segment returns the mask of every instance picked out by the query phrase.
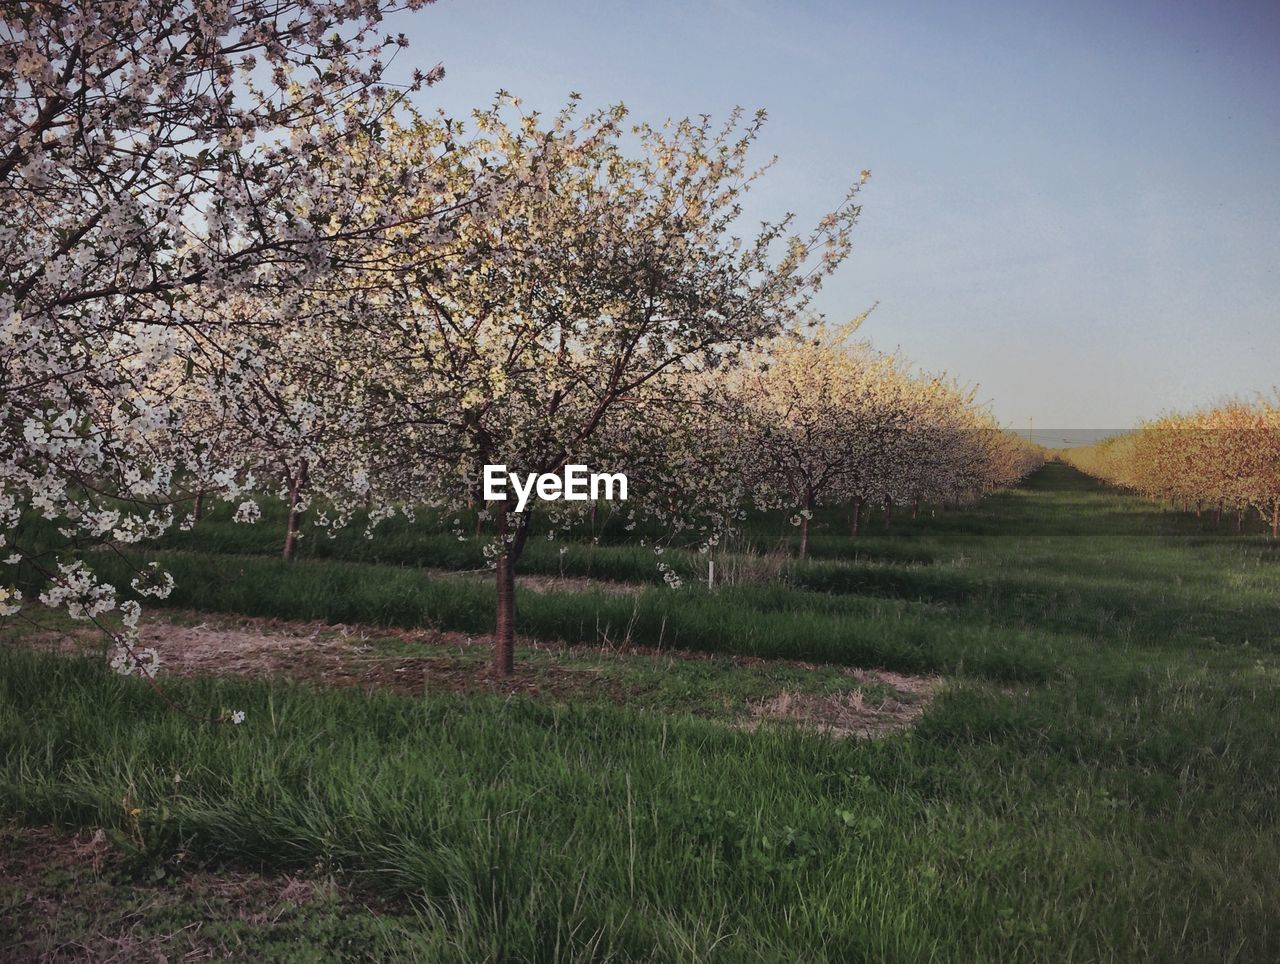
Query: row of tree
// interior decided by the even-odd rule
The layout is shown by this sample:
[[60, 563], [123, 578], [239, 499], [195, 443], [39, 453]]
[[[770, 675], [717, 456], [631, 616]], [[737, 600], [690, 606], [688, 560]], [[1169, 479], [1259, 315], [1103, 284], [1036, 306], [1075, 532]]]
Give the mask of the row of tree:
[[1273, 539], [1280, 537], [1280, 401], [1260, 399], [1252, 402], [1235, 400], [1191, 412], [1172, 414], [1143, 424], [1136, 432], [1104, 440], [1092, 446], [1065, 450], [1063, 459], [1092, 475], [1185, 510], [1212, 511], [1220, 522], [1225, 511], [1234, 516], [1237, 531], [1241, 529], [1247, 512], [1256, 511], [1268, 524]]
[[1042, 462], [1041, 449], [1001, 430], [989, 412], [974, 403], [974, 393], [945, 376], [912, 374], [898, 357], [877, 352], [869, 343], [848, 341], [854, 325], [809, 339], [777, 339], [759, 349], [750, 362], [726, 378], [728, 448], [752, 483], [756, 503], [793, 508], [801, 531], [799, 556], [807, 555], [811, 514], [816, 506], [847, 506], [850, 533], [857, 536], [866, 507], [881, 504], [887, 526], [894, 503], [909, 504], [914, 517], [921, 502], [960, 503], [1018, 480]]
[[[465, 124], [416, 112], [383, 73], [402, 40], [379, 32], [388, 3], [311, 0], [151, 3], [105, 1], [86, 6], [35, 2], [5, 7], [0, 47], [0, 173], [7, 201], [0, 239], [0, 533], [8, 565], [26, 564], [48, 580], [42, 600], [92, 619], [117, 606], [117, 589], [96, 579], [79, 554], [93, 545], [124, 546], [197, 521], [207, 499], [235, 501], [239, 519], [253, 520], [264, 485], [288, 501], [287, 557], [309, 504], [326, 526], [432, 505], [444, 514], [475, 507], [485, 523], [498, 584], [497, 670], [510, 672], [514, 639], [514, 572], [529, 532], [529, 514], [480, 500], [484, 464], [546, 475], [578, 462], [631, 477], [627, 510], [694, 544], [713, 545], [750, 504], [795, 505], [805, 532], [813, 505], [887, 500], [954, 497], [1014, 479], [1027, 462], [951, 382], [907, 377], [896, 360], [838, 343], [811, 326], [810, 300], [849, 253], [864, 171], [830, 213], [802, 232], [790, 215], [740, 234], [743, 198], [766, 170], [749, 159], [765, 118], [734, 113], [722, 127], [704, 117], [654, 126], [629, 122], [623, 107], [539, 116], [505, 93]], [[32, 510], [53, 521], [67, 542], [54, 548], [23, 543], [21, 521]], [[164, 578], [141, 571], [133, 588], [163, 593]], [[558, 502], [548, 513], [566, 527], [578, 505]], [[0, 613], [18, 609], [17, 592], [5, 588]], [[414, 75], [411, 90], [439, 79], [439, 70]]]

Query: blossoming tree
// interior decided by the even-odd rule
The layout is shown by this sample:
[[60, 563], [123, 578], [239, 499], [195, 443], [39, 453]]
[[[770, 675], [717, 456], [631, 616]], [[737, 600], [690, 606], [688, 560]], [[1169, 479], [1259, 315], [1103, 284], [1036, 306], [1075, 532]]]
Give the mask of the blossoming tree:
[[[332, 265], [333, 244], [376, 246], [405, 214], [387, 197], [379, 207], [360, 189], [369, 174], [350, 164], [345, 181], [330, 178], [304, 211], [281, 203], [336, 142], [377, 124], [396, 99], [378, 87], [387, 59], [405, 40], [380, 34], [382, 15], [401, 6], [369, 0], [186, 0], [101, 0], [92, 4], [6, 3], [0, 25], [0, 179], [6, 201], [0, 232], [0, 538], [8, 567], [25, 561], [51, 580], [44, 602], [65, 605], [73, 615], [93, 619], [116, 606], [115, 588], [100, 583], [82, 562], [67, 562], [65, 551], [104, 541], [118, 545], [158, 534], [174, 520], [174, 501], [190, 497], [180, 479], [198, 468], [208, 488], [233, 496], [243, 484], [235, 465], [214, 464], [172, 392], [172, 368], [194, 373], [210, 352], [238, 352], [280, 316], [265, 311], [244, 322], [218, 310], [225, 296], [249, 292], [272, 304]], [[66, 547], [38, 553], [14, 537], [24, 512], [35, 511], [56, 523]], [[164, 578], [143, 576], [138, 588], [163, 593]], [[19, 595], [6, 587], [3, 610], [16, 611]], [[435, 81], [439, 69], [413, 77], [414, 86]], [[137, 607], [129, 606], [124, 621], [136, 625]]]
[[[674, 513], [670, 472], [643, 470], [657, 464], [655, 422], [671, 433], [696, 427], [703, 372], [732, 362], [739, 351], [792, 325], [825, 278], [849, 253], [857, 187], [810, 233], [796, 235], [789, 216], [745, 240], [733, 234], [743, 195], [761, 173], [747, 159], [764, 119], [734, 116], [718, 129], [706, 118], [655, 127], [629, 124], [621, 106], [580, 116], [576, 103], [551, 118], [521, 113], [516, 100], [503, 94], [491, 109], [475, 113], [472, 136], [438, 117], [390, 134], [441, 160], [444, 184], [470, 182], [480, 172], [503, 188], [487, 192], [480, 210], [457, 217], [435, 260], [400, 288], [383, 291], [377, 310], [352, 319], [345, 330], [350, 352], [361, 359], [375, 418], [370, 476], [406, 498], [446, 509], [462, 509], [479, 501], [483, 466], [498, 463], [517, 473], [555, 474], [571, 463], [637, 474], [628, 494], [627, 512], [655, 514], [668, 523], [720, 499], [686, 479], [688, 498]], [[509, 498], [483, 507], [492, 524], [497, 587], [496, 673], [511, 673], [516, 622], [514, 573], [530, 531], [531, 511], [518, 512]], [[430, 192], [401, 199], [408, 208], [438, 203]], [[556, 503], [558, 520], [575, 511], [573, 503]]]
[[799, 557], [808, 556], [811, 516], [816, 506], [845, 500], [851, 492], [860, 501], [871, 469], [907, 416], [901, 378], [894, 358], [875, 351], [867, 342], [849, 344], [846, 340], [861, 318], [848, 326], [812, 337], [783, 336], [765, 345], [742, 367], [725, 378], [726, 410], [738, 438], [738, 454], [755, 486], [757, 505], [789, 507], [800, 530]]
[[1220, 508], [1229, 507], [1235, 511], [1237, 531], [1242, 527], [1245, 512], [1252, 506], [1268, 525], [1272, 539], [1280, 538], [1280, 402], [1261, 398], [1253, 402], [1231, 400], [1212, 407], [1188, 413], [1173, 413], [1142, 424], [1135, 433], [1103, 440], [1092, 446], [1066, 450], [1062, 457], [1084, 471], [1153, 498], [1167, 500], [1171, 506], [1199, 509], [1207, 502]]

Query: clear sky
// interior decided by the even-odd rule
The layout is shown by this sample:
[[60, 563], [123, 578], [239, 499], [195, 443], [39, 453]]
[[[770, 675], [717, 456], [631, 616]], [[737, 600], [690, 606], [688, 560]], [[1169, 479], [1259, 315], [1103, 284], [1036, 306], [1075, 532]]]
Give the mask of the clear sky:
[[779, 154], [779, 163], [753, 197], [760, 217], [791, 211], [810, 222], [835, 203], [860, 169], [872, 169], [852, 258], [823, 292], [817, 307], [840, 321], [879, 301], [864, 331], [883, 349], [899, 347], [917, 363], [979, 384], [1000, 418], [1014, 427], [1121, 428], [1166, 409], [1273, 390], [1280, 377], [1280, 1], [992, 0], [973, 2], [680, 2], [442, 0], [394, 23], [413, 43], [395, 68], [445, 63], [447, 79], [419, 96], [419, 104], [462, 116], [505, 87], [532, 108], [553, 112], [576, 90], [589, 108], [621, 101], [645, 121], [763, 106], [771, 116], [759, 155]]

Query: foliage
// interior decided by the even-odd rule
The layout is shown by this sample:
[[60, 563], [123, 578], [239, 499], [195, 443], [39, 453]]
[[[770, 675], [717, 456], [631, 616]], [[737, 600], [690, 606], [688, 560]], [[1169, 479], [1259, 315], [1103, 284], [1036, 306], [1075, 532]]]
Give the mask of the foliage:
[[1245, 511], [1252, 507], [1270, 524], [1272, 539], [1280, 537], [1280, 403], [1261, 399], [1252, 403], [1233, 401], [1185, 414], [1172, 414], [1144, 424], [1134, 433], [1107, 439], [1088, 447], [1065, 450], [1061, 457], [1086, 472], [1143, 494], [1194, 507], [1198, 514], [1205, 505], [1216, 509], [1219, 519], [1224, 508], [1236, 513], [1238, 529]]

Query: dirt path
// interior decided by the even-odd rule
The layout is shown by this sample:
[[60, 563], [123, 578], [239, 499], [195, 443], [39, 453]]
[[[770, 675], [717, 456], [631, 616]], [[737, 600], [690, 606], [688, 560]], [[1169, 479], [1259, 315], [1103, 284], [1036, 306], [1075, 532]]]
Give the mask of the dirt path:
[[[402, 630], [170, 611], [148, 614], [139, 627], [140, 646], [154, 649], [159, 657], [159, 679], [211, 675], [288, 678], [324, 686], [346, 686], [418, 696], [447, 693], [525, 696], [559, 702], [605, 702], [717, 717], [753, 730], [765, 722], [798, 725], [838, 738], [879, 737], [913, 724], [925, 711], [942, 684], [939, 678], [908, 676], [887, 671], [826, 666], [801, 662], [638, 647], [616, 648], [577, 646], [522, 639], [515, 675], [497, 678], [490, 672], [491, 637], [433, 630]], [[30, 630], [20, 637], [24, 644], [64, 652], [91, 652], [102, 645], [100, 633], [77, 624], [72, 630]], [[688, 698], [674, 704], [660, 693], [669, 677], [688, 674]]]

